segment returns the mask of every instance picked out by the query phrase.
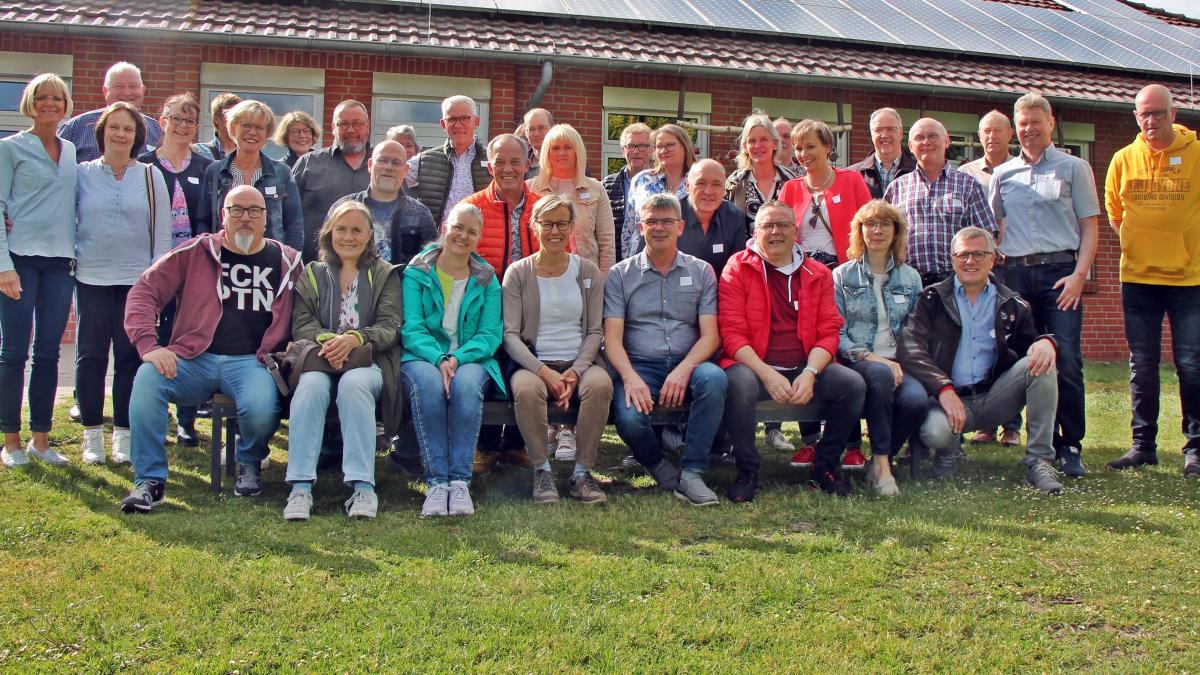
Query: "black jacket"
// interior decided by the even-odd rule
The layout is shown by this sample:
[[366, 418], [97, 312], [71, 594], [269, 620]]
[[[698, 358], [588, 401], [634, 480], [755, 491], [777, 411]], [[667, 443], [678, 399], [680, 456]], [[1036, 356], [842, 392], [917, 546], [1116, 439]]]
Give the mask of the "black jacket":
[[[897, 348], [897, 357], [905, 372], [917, 379], [931, 396], [937, 396], [945, 386], [954, 386], [950, 376], [962, 333], [962, 325], [954, 295], [954, 276], [923, 289], [916, 306], [906, 319]], [[1048, 338], [1054, 343], [1054, 336], [1037, 334], [1030, 305], [1019, 294], [1004, 286], [993, 275], [989, 278], [997, 293], [995, 322], [996, 360], [987, 377], [975, 385], [976, 390], [987, 391], [997, 378], [1025, 356], [1030, 346], [1039, 339]]]
[[[624, 181], [628, 175], [628, 167], [623, 167], [620, 171], [606, 176], [601, 181], [609, 199], [612, 210], [616, 235], [616, 247], [620, 248], [625, 211], [625, 192]], [[616, 254], [616, 260], [621, 260], [632, 255], [632, 252], [625, 252], [618, 250]]]
[[198, 233], [197, 224], [201, 187], [205, 172], [212, 160], [192, 149], [188, 166], [181, 173], [172, 173], [163, 165], [154, 151], [148, 152], [138, 157], [138, 161], [156, 166], [162, 173], [166, 180], [169, 194], [173, 195], [176, 184], [181, 187], [186, 201], [192, 237]]
[[[858, 163], [847, 167], [848, 170], [859, 172], [866, 183], [873, 199], [882, 199], [885, 187], [875, 163], [875, 154], [873, 153]], [[916, 169], [917, 163], [915, 156], [909, 149], [903, 147], [899, 160], [899, 167], [896, 175], [893, 179], [909, 173]]]
[[[397, 198], [400, 202], [393, 212], [389, 230], [391, 257], [390, 264], [405, 265], [419, 252], [438, 237], [438, 228], [429, 210], [414, 198], [402, 194]], [[341, 198], [330, 207], [330, 212], [343, 201], [354, 200], [365, 204], [369, 194], [369, 189]]]

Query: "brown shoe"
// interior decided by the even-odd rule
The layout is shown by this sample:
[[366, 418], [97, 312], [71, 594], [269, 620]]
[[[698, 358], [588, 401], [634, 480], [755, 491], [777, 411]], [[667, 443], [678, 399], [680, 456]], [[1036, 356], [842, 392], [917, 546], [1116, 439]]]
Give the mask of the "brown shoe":
[[1004, 446], [1019, 446], [1021, 443], [1021, 439], [1020, 432], [1016, 430], [1003, 429], [1000, 438], [1000, 444]]
[[970, 442], [972, 444], [983, 444], [996, 442], [997, 437], [994, 429], [992, 430], [981, 430], [976, 432], [973, 436]]
[[570, 496], [577, 499], [586, 504], [595, 504], [604, 503], [608, 500], [606, 494], [600, 489], [591, 473], [589, 472], [579, 477], [574, 477], [570, 480], [569, 489]]
[[520, 448], [505, 451], [500, 454], [500, 461], [519, 467], [528, 469], [532, 467], [526, 448]]
[[494, 452], [484, 452], [477, 449], [474, 454], [472, 472], [475, 475], [483, 475], [489, 473], [495, 466], [500, 458], [500, 453]]

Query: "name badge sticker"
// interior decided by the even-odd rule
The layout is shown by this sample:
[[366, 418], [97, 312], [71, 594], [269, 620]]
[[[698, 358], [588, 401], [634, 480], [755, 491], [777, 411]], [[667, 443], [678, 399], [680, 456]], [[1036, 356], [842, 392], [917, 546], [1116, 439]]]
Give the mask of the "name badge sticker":
[[276, 194], [276, 186], [265, 186], [264, 191], [266, 195], [271, 196]]
[[590, 192], [586, 191], [580, 193], [579, 198], [582, 200], [587, 200], [591, 198]]
[[722, 253], [724, 250], [724, 244], [714, 244], [712, 247], [712, 253]]
[[903, 295], [898, 294], [893, 296], [894, 300], [894, 303], [899, 304], [904, 304], [907, 302], [907, 298]]
[[188, 176], [187, 178], [189, 183], [192, 184], [198, 185], [200, 182], [200, 178], [196, 176]]
[[583, 280], [583, 288], [586, 289], [590, 289], [592, 285], [592, 280], [589, 278]]
[[481, 160], [480, 162], [480, 166], [484, 168], [488, 168], [489, 166], [488, 161], [486, 160]]
[[989, 337], [994, 339], [996, 335], [995, 333], [995, 329], [994, 328], [990, 330], [989, 331]]
[[840, 194], [836, 194], [831, 196], [831, 202], [834, 204], [840, 204], [841, 202], [841, 198]]
[[1182, 157], [1180, 156], [1169, 157], [1169, 165], [1182, 165]]
[[680, 278], [680, 286], [683, 287], [692, 286], [692, 276], [685, 276]]

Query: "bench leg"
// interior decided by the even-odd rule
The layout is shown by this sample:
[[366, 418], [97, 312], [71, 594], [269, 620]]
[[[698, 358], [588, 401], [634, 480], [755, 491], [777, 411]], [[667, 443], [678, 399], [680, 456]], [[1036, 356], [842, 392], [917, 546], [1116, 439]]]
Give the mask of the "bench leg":
[[928, 449], [915, 436], [910, 442], [911, 453], [910, 468], [910, 479], [915, 481], [919, 478], [921, 461], [928, 455]]
[[219, 410], [213, 410], [212, 427], [210, 442], [211, 476], [211, 489], [215, 492], [220, 492], [222, 480], [221, 463], [221, 453], [223, 450], [222, 435], [223, 417]]
[[228, 476], [233, 477], [236, 472], [236, 465], [235, 452], [236, 446], [235, 442], [237, 431], [237, 421], [236, 417], [231, 417], [226, 419], [225, 424], [225, 442], [226, 472]]

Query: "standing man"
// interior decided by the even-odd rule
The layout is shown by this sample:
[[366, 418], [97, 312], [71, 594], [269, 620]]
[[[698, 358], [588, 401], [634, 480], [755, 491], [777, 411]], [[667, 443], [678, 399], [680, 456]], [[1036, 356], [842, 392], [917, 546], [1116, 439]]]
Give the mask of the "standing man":
[[464, 198], [485, 188], [491, 180], [485, 148], [474, 136], [480, 121], [476, 103], [468, 96], [456, 95], [443, 100], [441, 106], [442, 114], [441, 125], [447, 135], [447, 141], [441, 146], [429, 149], [408, 160], [409, 172], [406, 181], [410, 188], [409, 193], [429, 209], [439, 226], [455, 205]]
[[[239, 430], [237, 441], [238, 477], [234, 494], [253, 497], [261, 493], [260, 461], [268, 455], [268, 443], [278, 426], [280, 403], [274, 380], [264, 364], [270, 353], [285, 346], [290, 333], [294, 283], [301, 267], [299, 253], [277, 241], [264, 238], [267, 217], [264, 196], [253, 186], [241, 185], [229, 190], [223, 205], [223, 231], [201, 234], [163, 256], [141, 276], [129, 292], [124, 327], [143, 361], [134, 382], [130, 405], [132, 462], [134, 469], [134, 488], [120, 506], [125, 513], [147, 512], [163, 502], [168, 469], [164, 440], [168, 403], [200, 405], [218, 391], [236, 400]], [[173, 299], [179, 304], [171, 343], [163, 348], [158, 342], [156, 323], [160, 310]]]
[[545, 136], [554, 124], [554, 119], [551, 112], [543, 108], [534, 108], [525, 113], [523, 120], [525, 129], [525, 135], [529, 145], [529, 160], [525, 178], [530, 179], [538, 175], [540, 171], [540, 150]]
[[992, 110], [981, 118], [978, 127], [978, 136], [984, 153], [982, 157], [959, 166], [958, 170], [977, 179], [986, 192], [989, 187], [991, 178], [996, 168], [1012, 158], [1008, 150], [1014, 136], [1014, 131], [1008, 118], [998, 110]]
[[215, 161], [221, 160], [236, 147], [228, 129], [226, 112], [241, 102], [240, 97], [230, 92], [224, 92], [215, 96], [210, 105], [210, 114], [214, 131], [214, 137], [208, 144], [195, 143], [192, 148], [198, 153]]
[[1162, 323], [1164, 314], [1169, 318], [1183, 417], [1185, 476], [1200, 477], [1200, 146], [1196, 132], [1174, 122], [1177, 112], [1170, 91], [1159, 85], [1148, 85], [1135, 98], [1134, 114], [1141, 132], [1134, 141], [1114, 154], [1106, 178], [1106, 205], [1110, 224], [1120, 237], [1121, 252], [1120, 273], [1125, 330], [1130, 351], [1132, 422], [1132, 448], [1107, 466], [1112, 469], [1126, 469], [1156, 463]]
[[[719, 277], [729, 259], [736, 253], [746, 249], [747, 238], [745, 213], [731, 202], [724, 199], [726, 175], [724, 167], [714, 159], [697, 160], [689, 169], [687, 181], [687, 196], [680, 202], [683, 227], [676, 243], [678, 250], [707, 262]], [[639, 251], [646, 245], [642, 241]]]
[[[145, 87], [138, 66], [122, 61], [112, 65], [106, 73], [102, 91], [105, 102], [105, 107], [80, 114], [62, 123], [59, 128], [59, 136], [75, 144], [77, 163], [98, 159], [101, 155], [95, 136], [95, 127], [100, 116], [107, 107], [118, 101], [130, 103], [140, 111], [144, 104]], [[158, 120], [142, 115], [147, 131], [144, 145], [132, 151], [135, 157], [154, 150], [162, 144], [163, 132]]]
[[1000, 277], [1006, 286], [1020, 294], [1031, 306], [1037, 331], [1054, 335], [1057, 347], [1058, 406], [1053, 443], [1064, 474], [1078, 478], [1087, 474], [1081, 459], [1082, 440], [1085, 434], [1085, 396], [1081, 345], [1083, 288], [1098, 247], [1097, 217], [1100, 210], [1093, 173], [1087, 162], [1056, 149], [1051, 141], [1055, 126], [1049, 102], [1037, 94], [1025, 94], [1013, 106], [1021, 154], [995, 170], [989, 190], [989, 200], [1003, 234], [1000, 247], [1004, 262]]
[[894, 180], [913, 171], [918, 163], [910, 150], [903, 146], [903, 125], [899, 113], [891, 108], [881, 108], [870, 114], [869, 125], [874, 153], [847, 169], [859, 172], [864, 178], [873, 199], [883, 198], [885, 191]]
[[437, 238], [438, 230], [428, 209], [418, 201], [403, 194], [402, 189], [408, 171], [407, 154], [404, 145], [394, 140], [386, 140], [374, 147], [367, 166], [371, 180], [367, 189], [341, 198], [330, 207], [330, 213], [343, 201], [354, 200], [366, 205], [371, 210], [377, 255], [393, 264], [405, 264], [429, 243]]
[[793, 125], [786, 117], [778, 117], [772, 123], [783, 142], [779, 143], [775, 162], [779, 165], [786, 167], [791, 171], [793, 175], [798, 177], [805, 175], [805, 170], [798, 157], [794, 155], [792, 145], [789, 141]]
[[888, 185], [884, 198], [901, 210], [909, 224], [908, 263], [921, 274], [924, 285], [936, 283], [953, 275], [950, 254], [951, 240], [956, 232], [968, 226], [980, 227], [994, 234], [997, 228], [992, 210], [988, 207], [985, 192], [973, 177], [950, 168], [946, 160], [946, 151], [951, 141], [942, 123], [932, 118], [922, 118], [911, 127], [909, 146], [916, 159], [916, 170], [901, 176]]
[[[640, 206], [640, 230], [646, 246], [643, 251], [616, 264], [606, 277], [604, 314], [606, 357], [619, 377], [614, 379], [614, 417], [618, 434], [662, 489], [672, 490], [675, 496], [698, 507], [718, 504], [717, 495], [703, 482], [702, 473], [708, 468], [710, 448], [722, 418], [727, 384], [724, 371], [710, 360], [720, 345], [717, 317], [717, 280], [710, 264], [678, 251], [676, 243], [683, 226], [678, 200], [671, 194], [662, 193], [648, 196]], [[679, 471], [665, 458], [648, 416], [656, 404], [671, 407], [681, 406], [690, 400], [687, 437]]]
[[[625, 199], [629, 191], [631, 179], [650, 166], [650, 135], [653, 131], [648, 125], [639, 122], [627, 126], [622, 130], [620, 138], [621, 150], [626, 162], [625, 166], [618, 172], [605, 176], [602, 183], [607, 193], [612, 208], [616, 232], [623, 232]], [[618, 260], [627, 257], [633, 253], [618, 250], [615, 255]], [[620, 237], [617, 237], [617, 247], [621, 244]]]
[[370, 181], [367, 158], [371, 155], [369, 118], [367, 108], [361, 103], [350, 98], [338, 104], [334, 111], [333, 145], [309, 152], [299, 158], [292, 169], [302, 203], [305, 229], [303, 255], [305, 262], [315, 261], [318, 256], [317, 235], [332, 204], [346, 195], [366, 189]]

